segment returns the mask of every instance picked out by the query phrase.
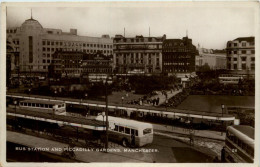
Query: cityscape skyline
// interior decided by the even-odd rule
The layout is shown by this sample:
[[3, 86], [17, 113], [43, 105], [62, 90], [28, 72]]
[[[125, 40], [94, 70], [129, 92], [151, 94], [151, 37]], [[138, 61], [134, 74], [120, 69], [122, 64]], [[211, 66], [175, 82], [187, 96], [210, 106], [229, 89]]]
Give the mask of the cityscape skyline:
[[[235, 39], [238, 37], [255, 36], [255, 15], [254, 17], [255, 11], [248, 7], [242, 7], [238, 10], [235, 8], [213, 7], [205, 8], [199, 7], [195, 8], [173, 7], [156, 7], [158, 8], [150, 7], [145, 8], [137, 7], [131, 7], [127, 8], [121, 7], [114, 7], [112, 4], [111, 7], [93, 7], [79, 8], [49, 7], [47, 11], [45, 7], [26, 7], [22, 8], [12, 7], [7, 7], [7, 27], [19, 27], [27, 19], [31, 18], [31, 8], [33, 17], [36, 21], [37, 19], [43, 27], [48, 28], [62, 29], [62, 31], [67, 32], [72, 28], [77, 29], [80, 36], [89, 36], [100, 37], [104, 34], [107, 34], [113, 37], [117, 34], [124, 35], [124, 27], [125, 29], [125, 37], [134, 37], [137, 35], [149, 36], [149, 27], [150, 29], [150, 36], [158, 37], [166, 34], [166, 38], [181, 38], [187, 35], [193, 40], [192, 43], [197, 47], [199, 43], [201, 47], [212, 49], [225, 49], [227, 41]], [[46, 15], [52, 15], [51, 20]], [[240, 27], [235, 30], [234, 27]], [[200, 35], [202, 31], [204, 35]], [[222, 35], [215, 35], [219, 33]], [[196, 20], [193, 18], [199, 18]]]

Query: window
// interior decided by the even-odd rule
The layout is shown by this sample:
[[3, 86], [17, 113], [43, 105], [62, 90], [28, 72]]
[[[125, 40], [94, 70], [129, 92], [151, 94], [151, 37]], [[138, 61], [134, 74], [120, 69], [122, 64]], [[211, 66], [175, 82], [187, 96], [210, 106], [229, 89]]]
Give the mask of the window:
[[153, 131], [149, 128], [143, 130], [143, 135], [145, 135], [151, 133]]
[[119, 132], [124, 133], [124, 127], [120, 126], [119, 127]]
[[234, 64], [234, 69], [237, 69], [237, 64]]
[[125, 132], [126, 134], [130, 134], [130, 128], [125, 128]]
[[255, 61], [255, 57], [251, 57], [251, 61]]
[[42, 45], [45, 45], [47, 43], [44, 41], [42, 41]]
[[118, 131], [118, 125], [115, 125], [114, 131]]
[[255, 50], [251, 50], [251, 54], [255, 54]]
[[46, 63], [46, 61], [47, 60], [43, 59], [43, 63]]
[[235, 48], [237, 45], [237, 43], [234, 43]]
[[245, 70], [246, 68], [246, 64], [242, 64], [242, 69]]
[[237, 51], [234, 51], [234, 54], [237, 54]]
[[246, 46], [246, 43], [244, 42], [243, 41], [242, 46]]
[[237, 61], [237, 58], [233, 58], [233, 61]]
[[246, 50], [242, 50], [242, 54], [246, 54]]
[[246, 61], [246, 57], [241, 57], [242, 61]]

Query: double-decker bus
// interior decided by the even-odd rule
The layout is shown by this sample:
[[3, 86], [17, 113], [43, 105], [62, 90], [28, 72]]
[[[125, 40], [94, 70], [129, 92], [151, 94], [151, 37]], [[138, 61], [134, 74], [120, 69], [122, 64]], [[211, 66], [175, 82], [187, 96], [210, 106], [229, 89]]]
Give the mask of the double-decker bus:
[[223, 84], [238, 84], [239, 82], [240, 79], [241, 81], [244, 77], [243, 75], [233, 74], [222, 74], [217, 78], [219, 78], [219, 82]]
[[250, 126], [242, 125], [232, 125], [234, 126], [229, 126], [227, 127], [225, 145], [225, 158], [224, 156], [225, 161], [229, 162], [238, 163], [246, 163], [244, 162], [253, 163], [254, 161], [254, 128]]
[[40, 100], [31, 99], [27, 100], [23, 100], [19, 102], [19, 107], [22, 109], [34, 111], [41, 111], [49, 113], [53, 113], [57, 115], [66, 115], [66, 106], [64, 102], [60, 101], [56, 101]]
[[[109, 126], [109, 139], [112, 141], [119, 142], [125, 147], [129, 146], [130, 145], [134, 147], [141, 147], [145, 145], [149, 144], [153, 142], [153, 128], [152, 124], [146, 123], [141, 122], [132, 120], [109, 116], [108, 118]], [[96, 117], [96, 120], [103, 121], [105, 122], [106, 117], [101, 115], [100, 115]]]

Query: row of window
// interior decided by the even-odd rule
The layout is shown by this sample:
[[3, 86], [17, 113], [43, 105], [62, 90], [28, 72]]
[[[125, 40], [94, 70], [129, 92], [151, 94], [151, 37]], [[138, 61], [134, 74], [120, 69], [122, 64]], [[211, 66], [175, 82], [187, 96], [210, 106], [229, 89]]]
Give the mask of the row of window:
[[243, 50], [239, 51], [230, 51], [227, 53], [232, 54], [255, 54], [255, 50]]
[[[247, 64], [242, 63], [244, 64], [241, 64], [241, 68], [244, 70], [248, 69], [246, 65]], [[250, 67], [252, 71], [253, 70], [255, 69], [255, 64], [252, 63]], [[234, 70], [238, 69], [238, 65], [237, 64], [233, 64], [233, 68]], [[231, 69], [231, 65], [232, 64], [228, 63], [228, 67], [226, 68]]]
[[7, 29], [6, 32], [9, 33], [16, 33], [17, 30], [15, 29]]
[[135, 58], [140, 57], [148, 56], [150, 59], [152, 55], [153, 56], [157, 56], [158, 58], [159, 54], [160, 53], [156, 52], [154, 53], [121, 53], [115, 54], [115, 56], [120, 57], [121, 56], [125, 57], [129, 57], [130, 56], [132, 58], [137, 57]]
[[[246, 61], [247, 59], [247, 57], [241, 57], [242, 62], [243, 61]], [[251, 61], [255, 61], [255, 57], [251, 57]], [[237, 58], [235, 57], [234, 56], [233, 61], [237, 61]], [[228, 61], [231, 61], [231, 57], [228, 57]]]
[[120, 132], [126, 134], [130, 134], [128, 135], [133, 134], [135, 134], [133, 135], [138, 136], [138, 130], [132, 129], [126, 127], [115, 125], [115, 128], [113, 130], [117, 132]]
[[59, 46], [57, 45], [62, 46], [72, 46], [72, 47], [76, 46], [83, 47], [81, 46], [86, 47], [90, 47], [105, 48], [111, 48], [112, 50], [113, 45], [105, 44], [94, 44], [90, 43], [92, 44], [86, 43], [72, 42], [68, 42], [54, 41], [42, 41], [42, 45], [44, 45], [51, 46], [49, 45], [55, 46], [53, 45]]
[[[231, 46], [236, 47], [240, 45], [237, 43], [230, 43], [229, 42], [228, 47], [233, 47]], [[248, 45], [247, 44], [246, 42], [242, 42], [242, 44], [240, 44], [244, 47]], [[249, 44], [250, 46], [254, 46], [254, 42], [250, 42]], [[232, 46], [232, 44], [233, 44], [233, 45]]]
[[36, 107], [45, 108], [53, 108], [53, 105], [51, 104], [45, 104], [33, 103], [27, 102], [29, 103], [25, 102], [20, 102], [20, 106]]
[[128, 38], [125, 38], [121, 39], [114, 39], [115, 44], [116, 43], [125, 42], [162, 42], [162, 40], [161, 39], [151, 38], [143, 38], [139, 39], [133, 38], [126, 39]]
[[106, 53], [111, 54], [112, 54], [112, 50], [90, 50], [82, 49], [76, 48], [78, 49], [72, 48], [47, 48], [43, 47], [42, 50], [44, 52], [48, 51], [47, 52], [53, 51], [51, 52], [60, 51], [80, 51], [86, 53], [93, 53], [100, 52], [106, 54]]
[[175, 69], [167, 69], [163, 70], [166, 72], [188, 72], [190, 70], [186, 69], [177, 69], [173, 68]]
[[90, 73], [109, 73], [113, 70], [110, 68], [98, 68], [100, 69], [94, 68], [87, 68], [82, 70], [85, 72]]
[[186, 65], [190, 65], [190, 63], [178, 62], [179, 63], [175, 62], [175, 63], [170, 62], [172, 63], [167, 62], [163, 64], [166, 65], [178, 65], [182, 66]]

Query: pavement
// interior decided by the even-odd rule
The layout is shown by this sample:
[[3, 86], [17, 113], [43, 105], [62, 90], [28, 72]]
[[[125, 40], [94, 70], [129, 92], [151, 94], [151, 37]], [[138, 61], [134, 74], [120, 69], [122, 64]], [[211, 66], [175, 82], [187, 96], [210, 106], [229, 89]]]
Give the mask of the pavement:
[[192, 134], [193, 132], [194, 136], [205, 138], [218, 140], [223, 141], [225, 140], [225, 138], [226, 134], [224, 133], [219, 132], [215, 131], [205, 130], [193, 130], [179, 127], [166, 125], [156, 124], [152, 123], [154, 131], [161, 132], [166, 132], [175, 134], [186, 135], [190, 135], [191, 132]]
[[[74, 151], [77, 160], [84, 162], [134, 162], [143, 163], [141, 162], [151, 163], [153, 162], [153, 158], [152, 154], [144, 152], [123, 152], [123, 155], [121, 150], [125, 149], [121, 146], [117, 146], [120, 148], [115, 149], [111, 148], [111, 152], [107, 153], [106, 153], [102, 151], [95, 150], [95, 148], [93, 148], [94, 150], [79, 147], [75, 147], [73, 148], [78, 150]], [[46, 151], [57, 155], [61, 155], [64, 149], [68, 147], [68, 144], [58, 142], [25, 134], [15, 132], [11, 131], [7, 131], [7, 141], [27, 146], [32, 150], [30, 151]]]

